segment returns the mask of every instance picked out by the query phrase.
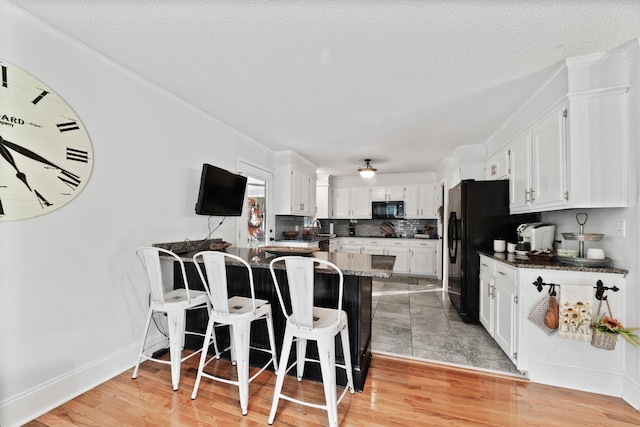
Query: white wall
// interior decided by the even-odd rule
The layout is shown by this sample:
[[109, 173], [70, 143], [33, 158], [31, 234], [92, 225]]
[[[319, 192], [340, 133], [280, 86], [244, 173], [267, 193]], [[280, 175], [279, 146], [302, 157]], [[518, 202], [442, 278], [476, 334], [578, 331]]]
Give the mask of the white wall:
[[[94, 155], [94, 167], [91, 178], [82, 193], [66, 206], [49, 214], [28, 220], [0, 222], [0, 425], [6, 427], [23, 423], [103, 381], [131, 367], [134, 362], [148, 300], [147, 285], [134, 251], [137, 247], [158, 242], [202, 238], [207, 235], [207, 217], [194, 215], [194, 210], [202, 163], [208, 162], [234, 171], [237, 155], [272, 170], [274, 154], [258, 143], [179, 100], [46, 26], [8, 4], [0, 2], [0, 57], [37, 77], [59, 94], [76, 111], [91, 136]], [[235, 221], [228, 219], [215, 236], [234, 242]]]

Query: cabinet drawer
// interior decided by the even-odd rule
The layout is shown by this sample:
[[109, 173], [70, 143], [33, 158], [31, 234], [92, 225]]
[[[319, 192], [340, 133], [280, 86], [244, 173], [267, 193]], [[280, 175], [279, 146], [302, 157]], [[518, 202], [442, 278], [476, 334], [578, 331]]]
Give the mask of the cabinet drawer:
[[492, 276], [494, 275], [496, 262], [492, 259], [487, 257], [481, 256], [480, 257], [480, 272], [483, 273], [487, 273]]
[[496, 279], [505, 281], [510, 284], [516, 285], [515, 281], [516, 279], [516, 270], [500, 262], [495, 262], [495, 275]]

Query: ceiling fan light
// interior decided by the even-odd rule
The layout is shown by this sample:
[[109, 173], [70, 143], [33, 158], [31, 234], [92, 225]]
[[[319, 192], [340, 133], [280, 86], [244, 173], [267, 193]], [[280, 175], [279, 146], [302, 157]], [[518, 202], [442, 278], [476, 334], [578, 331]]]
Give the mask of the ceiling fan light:
[[368, 179], [373, 177], [374, 176], [377, 169], [372, 167], [370, 164], [370, 159], [365, 159], [366, 164], [365, 165], [358, 168], [358, 172], [360, 173], [361, 177]]

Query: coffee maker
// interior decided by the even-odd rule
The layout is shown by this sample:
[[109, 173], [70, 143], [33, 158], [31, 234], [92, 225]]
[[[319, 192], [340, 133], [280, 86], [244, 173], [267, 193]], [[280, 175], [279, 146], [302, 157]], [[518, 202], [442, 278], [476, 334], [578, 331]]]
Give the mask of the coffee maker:
[[519, 242], [525, 243], [525, 246], [530, 246], [530, 250], [549, 249], [553, 249], [553, 244], [555, 240], [555, 225], [547, 224], [540, 222], [535, 222], [531, 223], [525, 223], [518, 226], [517, 230]]

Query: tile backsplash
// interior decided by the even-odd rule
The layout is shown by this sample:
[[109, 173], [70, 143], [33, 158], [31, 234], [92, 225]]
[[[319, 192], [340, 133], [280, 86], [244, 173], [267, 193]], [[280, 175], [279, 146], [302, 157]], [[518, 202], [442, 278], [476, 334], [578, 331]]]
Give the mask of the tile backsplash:
[[[413, 238], [416, 233], [425, 234], [428, 226], [432, 226], [431, 231], [432, 238], [437, 237], [437, 220], [433, 219], [405, 219], [403, 220], [361, 219], [352, 222], [355, 224], [355, 237], [375, 237], [382, 236], [380, 228], [382, 223], [391, 223], [394, 228], [396, 236], [401, 237]], [[305, 225], [312, 224], [308, 218], [300, 216], [276, 215], [276, 240], [283, 239], [282, 232], [294, 230], [297, 225], [301, 233]], [[334, 224], [334, 233], [340, 237], [344, 237], [349, 236], [349, 230], [351, 221], [347, 219], [321, 219], [321, 233], [329, 233], [330, 227], [330, 222]]]

